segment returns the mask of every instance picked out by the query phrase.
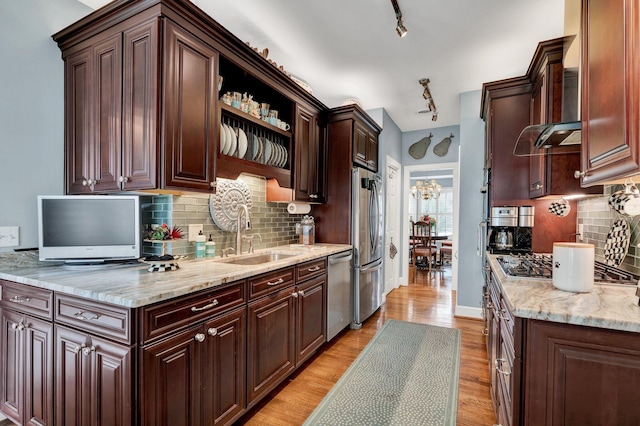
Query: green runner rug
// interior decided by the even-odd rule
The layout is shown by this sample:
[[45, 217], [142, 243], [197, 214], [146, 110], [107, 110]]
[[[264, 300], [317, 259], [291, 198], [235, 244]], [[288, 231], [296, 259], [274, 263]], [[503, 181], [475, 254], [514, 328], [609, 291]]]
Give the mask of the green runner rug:
[[461, 335], [460, 330], [395, 320], [388, 320], [365, 348], [305, 422], [304, 425], [403, 425], [456, 425]]

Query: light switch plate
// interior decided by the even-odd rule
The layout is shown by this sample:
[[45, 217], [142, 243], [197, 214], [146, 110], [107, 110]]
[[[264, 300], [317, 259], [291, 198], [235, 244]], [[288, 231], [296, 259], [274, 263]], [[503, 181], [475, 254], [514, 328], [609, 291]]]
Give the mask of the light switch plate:
[[0, 227], [0, 247], [14, 247], [19, 246], [19, 226], [12, 226], [8, 227]]
[[583, 224], [579, 224], [578, 227], [578, 237], [580, 241], [583, 241], [584, 239], [584, 226]]
[[198, 236], [200, 231], [203, 231], [203, 224], [191, 224], [189, 225], [188, 226], [188, 241], [192, 241], [191, 242], [195, 241], [197, 236]]

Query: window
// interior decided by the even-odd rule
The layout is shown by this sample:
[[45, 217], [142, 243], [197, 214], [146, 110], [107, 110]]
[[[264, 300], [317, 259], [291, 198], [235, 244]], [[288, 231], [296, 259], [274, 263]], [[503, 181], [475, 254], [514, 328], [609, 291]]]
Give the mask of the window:
[[423, 216], [428, 215], [436, 219], [436, 235], [453, 235], [453, 188], [442, 188], [440, 196], [436, 199], [414, 199], [413, 196], [409, 196], [409, 210], [410, 220], [413, 221]]

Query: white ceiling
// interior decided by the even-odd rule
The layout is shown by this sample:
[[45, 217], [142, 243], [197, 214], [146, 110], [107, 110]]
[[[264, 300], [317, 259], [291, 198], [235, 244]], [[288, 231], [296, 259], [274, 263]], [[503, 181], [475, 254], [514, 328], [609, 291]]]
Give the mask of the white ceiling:
[[[346, 98], [357, 98], [365, 109], [384, 108], [403, 132], [459, 124], [459, 95], [464, 92], [479, 90], [484, 82], [519, 76], [525, 73], [538, 42], [562, 36], [564, 24], [564, 0], [398, 0], [408, 34], [402, 40], [395, 32], [396, 20], [391, 0], [192, 0], [195, 4], [242, 40], [260, 49], [269, 48], [269, 58], [310, 85], [315, 96], [329, 107], [339, 106]], [[416, 114], [424, 108], [423, 89], [418, 80], [422, 78], [430, 78], [430, 89], [438, 111], [438, 121], [432, 122], [430, 114]], [[107, 4], [109, 0], [79, 0], [94, 8]]]

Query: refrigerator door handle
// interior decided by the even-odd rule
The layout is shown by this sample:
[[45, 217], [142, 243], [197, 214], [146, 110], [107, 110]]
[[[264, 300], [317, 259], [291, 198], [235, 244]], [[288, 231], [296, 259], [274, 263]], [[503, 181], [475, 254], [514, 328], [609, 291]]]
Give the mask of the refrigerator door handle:
[[484, 235], [486, 235], [486, 222], [484, 221], [480, 221], [479, 223], [478, 221], [477, 234], [477, 246], [476, 248], [477, 256], [481, 257], [484, 250], [482, 246], [484, 242], [483, 234]]
[[360, 268], [360, 272], [364, 273], [369, 272], [371, 272], [380, 269], [382, 266], [383, 262], [382, 258], [381, 258], [376, 261], [370, 265], [365, 267]]
[[377, 184], [375, 180], [372, 180], [371, 185], [370, 201], [369, 218], [369, 226], [371, 246], [372, 252], [373, 253], [378, 245], [379, 239], [380, 238], [379, 231], [379, 225], [377, 220], [379, 217], [379, 211], [380, 209], [378, 195]]

